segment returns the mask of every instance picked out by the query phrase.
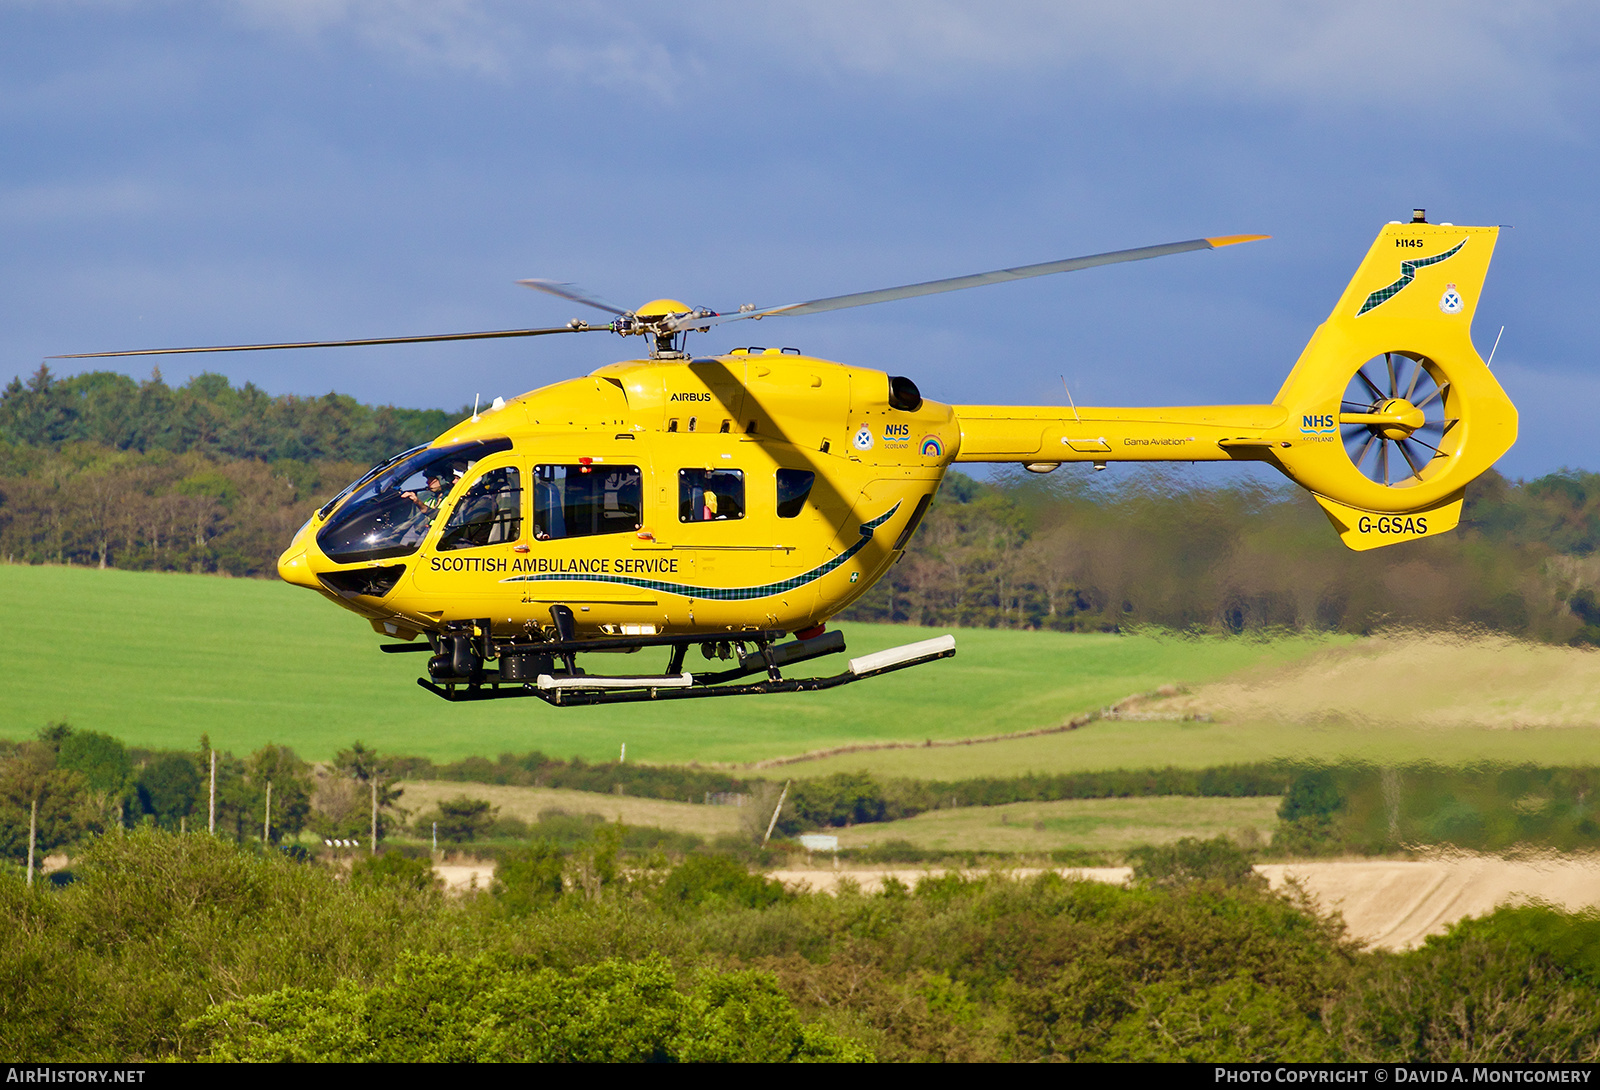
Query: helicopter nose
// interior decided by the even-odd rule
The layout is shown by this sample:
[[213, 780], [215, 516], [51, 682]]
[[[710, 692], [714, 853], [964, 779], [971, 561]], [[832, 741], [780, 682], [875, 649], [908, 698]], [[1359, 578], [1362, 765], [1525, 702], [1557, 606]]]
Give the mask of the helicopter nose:
[[320, 585], [308, 562], [304, 549], [290, 549], [280, 557], [277, 568], [280, 578], [289, 583], [315, 590], [320, 589]]

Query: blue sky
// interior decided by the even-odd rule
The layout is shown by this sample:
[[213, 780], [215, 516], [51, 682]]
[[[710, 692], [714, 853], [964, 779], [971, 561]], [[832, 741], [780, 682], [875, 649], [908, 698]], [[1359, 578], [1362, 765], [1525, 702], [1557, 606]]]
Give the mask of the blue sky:
[[[463, 0], [0, 0], [0, 377], [30, 373], [48, 353], [169, 345], [356, 337], [561, 324], [580, 309], [515, 285], [524, 276], [571, 281], [627, 306], [664, 295], [717, 309], [764, 305], [1202, 235], [1270, 233], [1271, 242], [818, 316], [731, 326], [693, 341], [702, 353], [756, 341], [913, 376], [928, 396], [955, 402], [1059, 403], [1063, 374], [1080, 405], [1267, 401], [1383, 223], [1424, 205], [1433, 220], [1513, 225], [1503, 236], [1476, 322], [1481, 351], [1506, 327], [1494, 368], [1522, 412], [1522, 438], [1500, 468], [1526, 478], [1569, 465], [1598, 470], [1595, 247], [1600, 9], [1584, 3], [1350, 2], [1335, 5], [1021, 2], [523, 3]], [[169, 382], [208, 368], [278, 393], [346, 392], [370, 402], [441, 408], [523, 391], [634, 353], [637, 342], [593, 336], [477, 344], [162, 359]], [[149, 361], [116, 361], [141, 377]]]

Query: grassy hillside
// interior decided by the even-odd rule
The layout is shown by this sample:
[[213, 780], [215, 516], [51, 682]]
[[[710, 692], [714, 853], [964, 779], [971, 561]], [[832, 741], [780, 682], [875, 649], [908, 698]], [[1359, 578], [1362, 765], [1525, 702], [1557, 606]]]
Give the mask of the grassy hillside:
[[1472, 724], [1451, 727], [1330, 720], [1323, 722], [1255, 721], [1099, 721], [1073, 732], [969, 746], [895, 750], [847, 754], [787, 765], [765, 773], [770, 776], [813, 776], [864, 769], [876, 776], [950, 780], [972, 777], [1160, 766], [1196, 768], [1282, 759], [1336, 763], [1350, 761], [1390, 764], [1436, 763], [1563, 766], [1600, 764], [1600, 721], [1586, 726], [1510, 729]]
[[[0, 694], [0, 736], [28, 737], [49, 719], [118, 735], [131, 745], [191, 748], [204, 730], [219, 747], [243, 753], [270, 741], [293, 746], [309, 759], [324, 759], [357, 738], [380, 749], [441, 759], [530, 749], [611, 761], [625, 741], [630, 759], [657, 762], [748, 761], [870, 741], [950, 739], [1050, 726], [1131, 694], [1171, 683], [1201, 684], [1250, 667], [1293, 661], [1323, 645], [1315, 640], [1172, 639], [973, 630], [958, 632], [956, 658], [831, 692], [600, 708], [553, 709], [533, 699], [450, 705], [415, 686], [422, 656], [386, 656], [365, 622], [310, 593], [277, 582], [66, 567], [0, 565], [0, 598], [6, 605], [0, 652], [6, 683]], [[853, 654], [936, 635], [933, 630], [852, 624], [844, 626]], [[1135, 747], [1114, 759], [1142, 766], [1168, 762], [1166, 749]], [[1029, 755], [1047, 739], [1034, 739], [1014, 752], [1013, 772], [1035, 766]], [[974, 747], [930, 750], [964, 766]], [[665, 653], [629, 659], [630, 672], [658, 666]], [[841, 659], [818, 664], [818, 672], [837, 672]]]
[[1274, 829], [1280, 797], [1230, 798], [1169, 797], [1086, 799], [935, 810], [899, 821], [859, 825], [837, 831], [841, 848], [865, 848], [900, 840], [924, 850], [1041, 853], [1064, 850], [1116, 853], [1141, 845], [1170, 843], [1184, 837], [1242, 836], [1268, 842]]

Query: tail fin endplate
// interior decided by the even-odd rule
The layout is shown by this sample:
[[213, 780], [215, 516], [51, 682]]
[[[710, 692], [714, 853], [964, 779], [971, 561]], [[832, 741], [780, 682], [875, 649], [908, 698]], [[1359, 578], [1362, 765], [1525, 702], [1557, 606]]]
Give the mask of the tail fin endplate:
[[[1419, 223], [1390, 224], [1382, 230], [1327, 320], [1316, 331], [1273, 402], [1289, 409], [1289, 429], [1301, 433], [1279, 459], [1289, 476], [1313, 493], [1348, 547], [1366, 549], [1446, 532], [1459, 522], [1464, 488], [1508, 450], [1517, 437], [1518, 413], [1472, 344], [1471, 326], [1500, 229]], [[1419, 402], [1429, 421], [1414, 431], [1406, 431], [1406, 416]]]
[[1509, 449], [1517, 437], [1518, 413], [1472, 344], [1471, 325], [1500, 229], [1414, 222], [1389, 224], [1382, 230], [1327, 320], [1317, 328], [1271, 405], [1162, 408], [1058, 408], [955, 406], [963, 433], [956, 461], [1021, 462], [1042, 470], [1063, 462], [1263, 460], [1271, 463], [1313, 494], [1348, 547], [1363, 550], [1445, 533], [1459, 522], [1465, 488]]

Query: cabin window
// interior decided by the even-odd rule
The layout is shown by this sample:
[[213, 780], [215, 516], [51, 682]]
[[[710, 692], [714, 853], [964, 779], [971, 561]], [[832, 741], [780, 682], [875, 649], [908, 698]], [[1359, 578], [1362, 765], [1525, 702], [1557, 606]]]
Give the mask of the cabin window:
[[642, 524], [642, 478], [639, 467], [630, 465], [556, 465], [536, 465], [534, 472], [534, 536], [538, 541], [636, 531]]
[[681, 469], [679, 473], [679, 513], [681, 522], [703, 522], [743, 519], [745, 510], [745, 495], [744, 476], [741, 470]]
[[478, 478], [456, 502], [437, 546], [438, 552], [507, 543], [517, 540], [521, 534], [522, 485], [518, 468], [502, 467], [488, 471]]
[[780, 518], [795, 518], [801, 513], [814, 483], [815, 475], [812, 471], [788, 469], [778, 469], [776, 477], [777, 503], [777, 513]]

